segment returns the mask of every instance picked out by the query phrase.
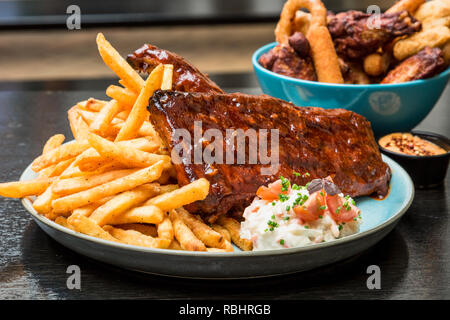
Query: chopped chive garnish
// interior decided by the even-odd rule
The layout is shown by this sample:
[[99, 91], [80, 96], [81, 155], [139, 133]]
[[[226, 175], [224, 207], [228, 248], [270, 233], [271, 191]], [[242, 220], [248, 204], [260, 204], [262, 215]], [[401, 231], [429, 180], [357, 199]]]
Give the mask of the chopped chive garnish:
[[284, 245], [285, 242], [284, 239], [280, 239], [280, 244], [283, 245]]
[[290, 185], [290, 181], [282, 176], [280, 176], [280, 178], [282, 185], [281, 191], [284, 192], [288, 191]]

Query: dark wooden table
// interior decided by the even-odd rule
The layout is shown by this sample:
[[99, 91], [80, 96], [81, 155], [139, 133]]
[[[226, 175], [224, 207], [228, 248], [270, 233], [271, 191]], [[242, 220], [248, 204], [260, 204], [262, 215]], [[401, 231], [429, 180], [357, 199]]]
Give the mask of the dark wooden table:
[[[360, 299], [450, 299], [450, 190], [450, 178], [448, 173], [445, 186], [430, 190], [417, 190], [413, 204], [395, 229], [382, 241], [364, 253], [343, 262], [303, 273], [264, 279], [221, 281], [191, 280], [170, 278], [135, 273], [100, 263], [77, 254], [58, 244], [42, 232], [18, 200], [0, 198], [0, 299], [105, 299], [116, 298], [139, 299]], [[62, 133], [70, 137], [69, 127], [66, 118], [66, 110], [76, 102], [90, 97], [105, 98], [103, 88], [117, 80], [100, 81], [0, 84], [0, 181], [17, 180], [24, 169], [40, 152], [43, 144], [53, 133]], [[450, 136], [450, 86], [448, 86], [438, 104], [418, 128]], [[217, 77], [217, 81], [228, 91], [260, 92], [252, 75], [237, 76]], [[69, 290], [66, 286], [67, 277], [66, 270], [69, 265], [78, 265], [81, 269], [81, 290]], [[381, 290], [368, 290], [366, 284], [368, 276], [365, 271], [369, 265], [378, 265], [381, 269]]]

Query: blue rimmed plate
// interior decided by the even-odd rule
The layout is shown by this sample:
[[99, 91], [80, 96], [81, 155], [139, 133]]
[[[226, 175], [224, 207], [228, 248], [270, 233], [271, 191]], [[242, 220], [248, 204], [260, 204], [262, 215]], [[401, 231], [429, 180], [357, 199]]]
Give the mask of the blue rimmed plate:
[[[384, 200], [376, 200], [369, 197], [363, 197], [356, 199], [357, 205], [362, 211], [362, 223], [359, 233], [330, 242], [311, 245], [306, 247], [250, 252], [237, 251], [229, 253], [195, 252], [147, 248], [106, 241], [69, 230], [38, 214], [33, 208], [30, 200], [26, 199], [21, 200], [24, 206], [44, 232], [61, 244], [81, 254], [97, 260], [127, 269], [148, 273], [170, 276], [192, 278], [204, 278], [219, 279], [264, 277], [304, 271], [336, 262], [348, 258], [365, 250], [379, 241], [392, 230], [411, 204], [414, 196], [414, 186], [408, 174], [394, 161], [383, 155], [383, 160], [391, 167], [392, 175], [390, 192]], [[36, 177], [30, 166], [22, 173], [21, 180], [29, 180]]]

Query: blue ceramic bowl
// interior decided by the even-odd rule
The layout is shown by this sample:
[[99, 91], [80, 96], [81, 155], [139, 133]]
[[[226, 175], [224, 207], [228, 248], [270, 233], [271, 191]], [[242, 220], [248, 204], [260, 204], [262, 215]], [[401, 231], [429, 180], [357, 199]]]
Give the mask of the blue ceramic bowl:
[[383, 85], [379, 84], [361, 85], [332, 84], [301, 80], [277, 74], [262, 67], [258, 62], [259, 57], [274, 47], [278, 43], [274, 42], [260, 48], [253, 54], [252, 63], [262, 90], [266, 94], [291, 102], [298, 106], [315, 106], [325, 108], [343, 108], [351, 110], [364, 116], [371, 122], [372, 128], [377, 137], [392, 132], [408, 132], [423, 120], [435, 105], [445, 88], [450, 76], [450, 68], [430, 79], [413, 81], [404, 83]]

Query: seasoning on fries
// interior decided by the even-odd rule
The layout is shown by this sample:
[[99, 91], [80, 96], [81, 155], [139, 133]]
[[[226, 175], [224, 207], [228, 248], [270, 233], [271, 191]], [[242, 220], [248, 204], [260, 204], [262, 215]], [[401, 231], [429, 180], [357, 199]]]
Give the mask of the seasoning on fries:
[[145, 81], [128, 64], [100, 33], [97, 38], [98, 49], [104, 61], [119, 77], [121, 86], [111, 85], [105, 90], [111, 101], [104, 101], [92, 98], [79, 102], [67, 111], [70, 128], [75, 140], [64, 144], [65, 135], [55, 134], [47, 140], [40, 155], [32, 162], [32, 168], [37, 174], [37, 179], [26, 181], [0, 183], [0, 196], [17, 198], [32, 197], [33, 207], [37, 212], [61, 226], [86, 235], [110, 241], [153, 248], [218, 252], [233, 252], [232, 240], [242, 248], [249, 248], [237, 235], [236, 226], [208, 225], [199, 217], [188, 212], [183, 206], [207, 198], [210, 186], [208, 180], [202, 178], [181, 187], [177, 185], [175, 169], [165, 146], [149, 120], [147, 108], [149, 98], [156, 89], [172, 90], [173, 65], [158, 65]]

